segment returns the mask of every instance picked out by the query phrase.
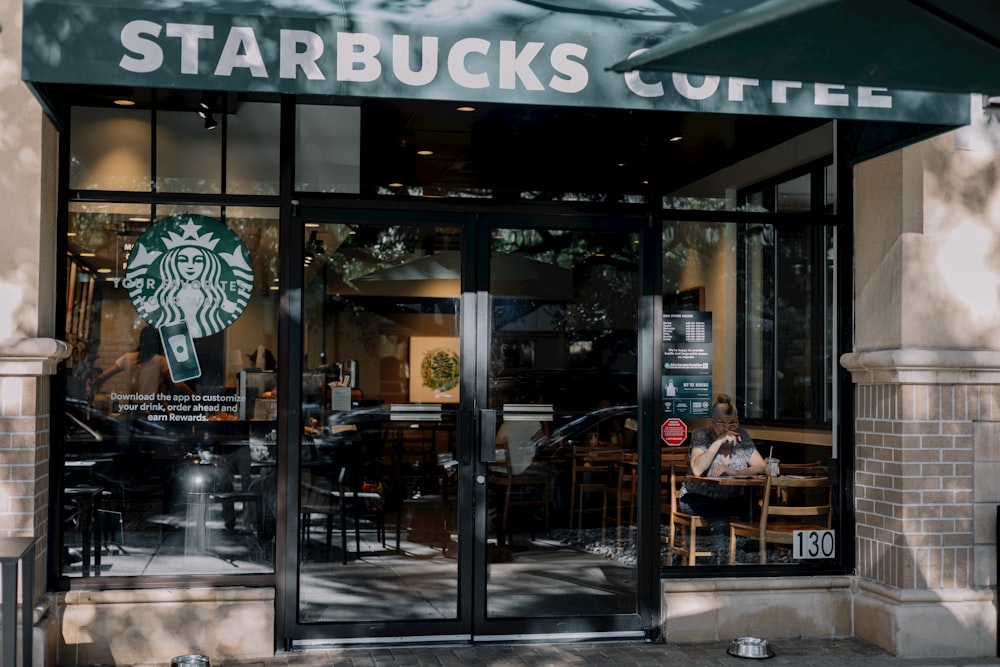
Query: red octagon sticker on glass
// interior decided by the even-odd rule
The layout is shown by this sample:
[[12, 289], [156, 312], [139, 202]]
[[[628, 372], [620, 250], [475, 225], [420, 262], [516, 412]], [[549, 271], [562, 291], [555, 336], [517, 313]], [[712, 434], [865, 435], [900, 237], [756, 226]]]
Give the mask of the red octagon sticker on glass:
[[680, 446], [687, 439], [688, 431], [686, 424], [680, 418], [669, 418], [662, 423], [661, 430], [661, 439], [669, 446]]

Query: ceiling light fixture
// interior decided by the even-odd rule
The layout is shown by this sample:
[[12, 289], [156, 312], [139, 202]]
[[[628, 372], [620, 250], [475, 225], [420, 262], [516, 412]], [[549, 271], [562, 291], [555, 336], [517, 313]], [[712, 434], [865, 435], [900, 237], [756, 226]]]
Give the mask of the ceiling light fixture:
[[205, 118], [204, 129], [209, 130], [214, 130], [218, 126], [218, 122], [214, 118], [210, 112]]
[[677, 142], [682, 140], [683, 139], [683, 135], [677, 135], [670, 137], [669, 141], [672, 142]]
[[391, 188], [399, 188], [403, 186], [403, 183], [399, 182], [392, 182], [387, 185]]
[[418, 152], [417, 150], [417, 155], [424, 156], [428, 156], [433, 155], [433, 151], [429, 150], [419, 150]]
[[131, 106], [135, 105], [135, 101], [128, 99], [116, 99], [113, 103], [118, 106]]
[[460, 112], [472, 112], [476, 110], [476, 108], [472, 106], [460, 106], [455, 109]]

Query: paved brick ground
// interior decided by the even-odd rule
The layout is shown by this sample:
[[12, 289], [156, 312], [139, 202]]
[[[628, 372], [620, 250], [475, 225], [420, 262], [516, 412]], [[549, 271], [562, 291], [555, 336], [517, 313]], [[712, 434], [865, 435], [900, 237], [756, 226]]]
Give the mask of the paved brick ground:
[[748, 667], [760, 661], [768, 666], [793, 665], [800, 667], [824, 666], [865, 667], [888, 666], [911, 667], [956, 667], [976, 665], [1000, 665], [999, 658], [930, 658], [912, 659], [898, 658], [879, 648], [861, 641], [850, 640], [778, 640], [771, 643], [776, 656], [766, 661], [751, 660], [730, 656], [727, 652], [729, 642], [679, 644], [629, 643], [610, 642], [569, 644], [481, 645], [358, 648], [281, 653], [266, 661], [228, 661], [212, 667], [317, 667], [331, 665], [350, 667], [376, 667], [400, 665], [415, 667], [444, 667], [462, 665], [492, 667], [589, 666], [614, 667], [628, 665], [643, 666], [664, 665], [682, 667]]

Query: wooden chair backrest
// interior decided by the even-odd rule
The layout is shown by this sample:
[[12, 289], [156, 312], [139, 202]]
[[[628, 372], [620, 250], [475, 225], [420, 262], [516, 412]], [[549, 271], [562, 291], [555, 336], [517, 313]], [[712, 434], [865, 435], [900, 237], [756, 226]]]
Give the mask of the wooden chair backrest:
[[[772, 517], [826, 517], [826, 527], [829, 528], [832, 518], [832, 486], [830, 480], [824, 477], [808, 477], [802, 478], [781, 476], [773, 477], [769, 475], [766, 480], [763, 497], [761, 520], [762, 526], [767, 524]], [[802, 495], [806, 500], [800, 504], [780, 504], [775, 502], [775, 497], [783, 497], [791, 499], [797, 498], [800, 494], [772, 494], [771, 490], [779, 490], [796, 489], [805, 491]], [[808, 502], [809, 494], [808, 489], [825, 489], [824, 501], [819, 503]]]

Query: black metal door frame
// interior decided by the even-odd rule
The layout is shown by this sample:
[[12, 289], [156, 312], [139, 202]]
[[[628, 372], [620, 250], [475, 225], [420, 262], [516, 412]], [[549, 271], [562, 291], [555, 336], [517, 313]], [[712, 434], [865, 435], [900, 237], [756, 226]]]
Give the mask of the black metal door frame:
[[[280, 332], [289, 343], [283, 345], [285, 394], [278, 416], [285, 428], [278, 435], [284, 444], [279, 455], [278, 517], [284, 522], [277, 547], [276, 626], [286, 648], [363, 643], [489, 641], [530, 638], [568, 641], [591, 637], [639, 638], [655, 634], [659, 603], [659, 514], [646, 508], [659, 508], [656, 462], [651, 447], [640, 447], [639, 554], [636, 613], [593, 617], [488, 618], [486, 611], [487, 533], [485, 480], [489, 457], [482, 433], [493, 426], [487, 406], [490, 320], [489, 283], [490, 234], [494, 227], [545, 227], [551, 229], [617, 229], [624, 226], [641, 233], [638, 347], [639, 443], [651, 441], [654, 404], [653, 377], [647, 377], [656, 338], [649, 324], [655, 321], [656, 300], [650, 297], [656, 281], [646, 276], [660, 237], [646, 219], [590, 215], [586, 217], [487, 213], [439, 208], [432, 210], [366, 208], [356, 203], [344, 206], [293, 207], [288, 225], [282, 225], [283, 270], [288, 287], [283, 292]], [[301, 295], [303, 284], [302, 260], [305, 222], [343, 220], [398, 220], [400, 224], [448, 224], [462, 227], [462, 290], [460, 302], [461, 368], [458, 422], [459, 487], [458, 520], [458, 617], [453, 620], [303, 624], [298, 621], [298, 518], [296, 494], [289, 492], [300, 487], [298, 438], [303, 426], [300, 412], [303, 332]]]

